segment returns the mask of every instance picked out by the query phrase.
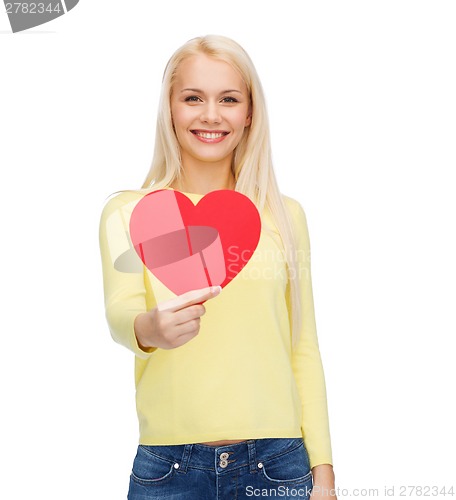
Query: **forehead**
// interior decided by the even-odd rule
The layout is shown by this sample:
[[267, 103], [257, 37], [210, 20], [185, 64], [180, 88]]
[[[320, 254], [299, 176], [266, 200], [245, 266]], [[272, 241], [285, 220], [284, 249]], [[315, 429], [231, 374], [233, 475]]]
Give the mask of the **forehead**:
[[229, 64], [225, 62], [208, 56], [204, 54], [197, 54], [189, 57], [183, 60], [177, 68], [174, 85], [176, 90], [186, 88], [195, 88], [209, 91], [212, 90], [237, 89], [241, 91], [246, 91], [246, 86], [240, 74]]

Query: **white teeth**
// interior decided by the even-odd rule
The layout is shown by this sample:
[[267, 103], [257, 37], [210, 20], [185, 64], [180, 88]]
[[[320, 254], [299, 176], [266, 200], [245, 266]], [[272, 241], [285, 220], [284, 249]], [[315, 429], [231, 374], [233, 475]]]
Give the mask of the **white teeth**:
[[221, 137], [225, 135], [226, 134], [220, 133], [212, 133], [198, 132], [195, 134], [203, 138], [210, 139], [216, 139]]

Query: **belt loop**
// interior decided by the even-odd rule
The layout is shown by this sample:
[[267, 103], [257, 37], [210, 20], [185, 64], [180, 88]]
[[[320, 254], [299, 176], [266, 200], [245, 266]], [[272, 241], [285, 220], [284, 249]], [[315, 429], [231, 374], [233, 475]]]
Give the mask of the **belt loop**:
[[184, 447], [183, 455], [182, 456], [181, 461], [179, 464], [178, 472], [182, 472], [186, 473], [187, 471], [188, 464], [191, 454], [193, 446], [193, 444], [185, 444]]
[[255, 447], [256, 440], [247, 440], [249, 459], [250, 468], [250, 472], [258, 472], [257, 464], [256, 449], [256, 445]]

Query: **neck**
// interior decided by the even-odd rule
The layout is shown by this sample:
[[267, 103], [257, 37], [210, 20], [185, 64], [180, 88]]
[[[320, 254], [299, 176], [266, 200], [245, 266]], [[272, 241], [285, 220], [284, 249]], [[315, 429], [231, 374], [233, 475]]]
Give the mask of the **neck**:
[[231, 158], [227, 161], [216, 163], [200, 162], [197, 164], [194, 162], [184, 162], [183, 174], [180, 181], [177, 180], [172, 183], [171, 187], [180, 191], [185, 192], [205, 195], [211, 191], [223, 189], [229, 189], [234, 190], [236, 183], [231, 168]]

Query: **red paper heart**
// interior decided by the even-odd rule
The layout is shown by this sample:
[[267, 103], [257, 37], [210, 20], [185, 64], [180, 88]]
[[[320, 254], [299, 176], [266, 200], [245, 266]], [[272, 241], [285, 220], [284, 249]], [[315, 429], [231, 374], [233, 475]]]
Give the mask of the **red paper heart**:
[[196, 289], [217, 285], [224, 287], [240, 272], [250, 259], [258, 244], [261, 228], [261, 220], [257, 208], [247, 196], [232, 190], [218, 190], [208, 193], [195, 206], [189, 198], [179, 191], [162, 189], [147, 194], [138, 203], [133, 210], [130, 221], [130, 235], [133, 246], [147, 268], [164, 284], [177, 295]]

